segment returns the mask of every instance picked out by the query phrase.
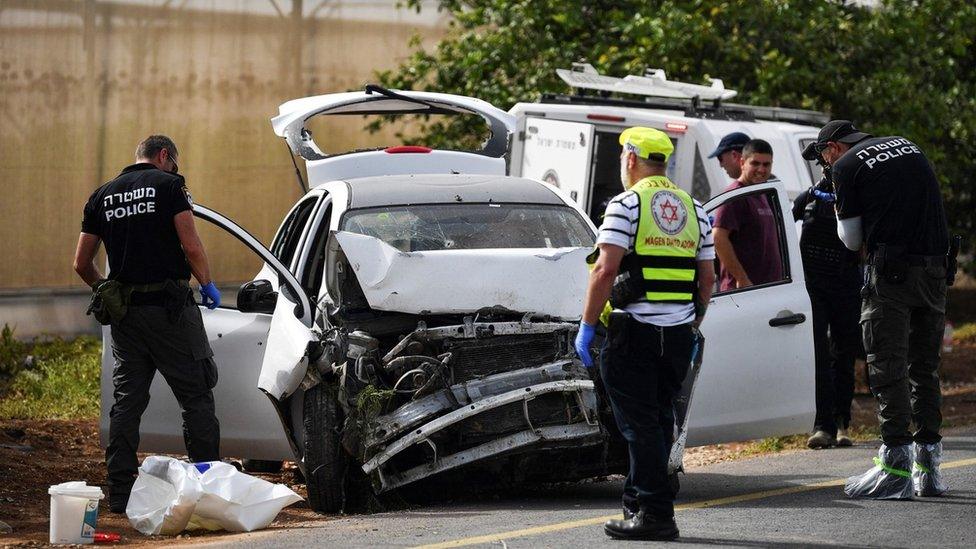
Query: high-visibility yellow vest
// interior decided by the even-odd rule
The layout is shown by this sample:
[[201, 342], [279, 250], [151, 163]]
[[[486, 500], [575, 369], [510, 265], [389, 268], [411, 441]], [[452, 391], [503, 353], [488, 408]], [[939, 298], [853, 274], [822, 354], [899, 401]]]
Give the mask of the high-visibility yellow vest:
[[696, 275], [696, 259], [700, 236], [700, 229], [693, 200], [688, 193], [678, 187], [665, 176], [651, 176], [638, 181], [629, 189], [636, 193], [640, 200], [639, 218], [634, 252], [627, 255], [622, 262], [621, 271], [640, 272], [647, 300], [652, 302], [691, 303], [697, 290]]

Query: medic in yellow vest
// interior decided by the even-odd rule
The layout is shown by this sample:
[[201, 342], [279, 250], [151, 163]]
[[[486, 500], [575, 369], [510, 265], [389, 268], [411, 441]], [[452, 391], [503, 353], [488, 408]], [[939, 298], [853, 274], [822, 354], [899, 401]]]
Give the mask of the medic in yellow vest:
[[609, 203], [595, 250], [589, 260], [592, 266], [581, 322], [575, 345], [584, 367], [594, 365], [590, 350], [598, 317], [611, 305], [614, 311], [605, 317], [608, 333], [599, 372], [621, 436], [628, 444], [629, 467], [621, 501], [624, 518], [607, 520], [603, 529], [610, 537], [627, 539], [672, 540], [680, 535], [674, 519], [674, 495], [668, 484], [668, 462], [675, 426], [674, 399], [700, 347], [696, 326], [702, 321], [715, 279], [713, 264], [714, 253], [707, 220], [692, 198], [663, 175], [674, 147], [668, 135], [653, 128], [635, 127], [622, 132], [621, 179], [626, 190]]

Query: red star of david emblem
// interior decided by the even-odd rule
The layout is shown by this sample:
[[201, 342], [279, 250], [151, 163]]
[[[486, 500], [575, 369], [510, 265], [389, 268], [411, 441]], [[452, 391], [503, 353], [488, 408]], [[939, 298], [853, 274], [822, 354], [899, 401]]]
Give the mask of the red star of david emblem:
[[662, 219], [669, 222], [673, 222], [678, 221], [677, 207], [671, 203], [669, 199], [666, 199], [665, 203], [661, 205], [661, 215]]

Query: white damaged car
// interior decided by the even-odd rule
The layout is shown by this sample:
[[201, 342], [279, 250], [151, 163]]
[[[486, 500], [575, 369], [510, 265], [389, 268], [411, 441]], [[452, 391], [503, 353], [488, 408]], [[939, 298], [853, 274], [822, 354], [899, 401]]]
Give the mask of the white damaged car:
[[[311, 188], [287, 214], [269, 248], [219, 213], [196, 204], [195, 215], [231, 233], [262, 259], [265, 268], [239, 290], [237, 308], [223, 307], [203, 314], [220, 376], [215, 392], [224, 455], [260, 460], [296, 460], [305, 476], [312, 509], [326, 513], [342, 508], [346, 478], [365, 473], [378, 493], [435, 475], [463, 474], [478, 468], [511, 478], [570, 480], [626, 470], [627, 455], [600, 389], [598, 371], [584, 369], [572, 350], [588, 276], [585, 258], [595, 242], [596, 228], [568, 196], [546, 183], [504, 175], [515, 118], [480, 100], [444, 94], [390, 91], [371, 86], [364, 91], [303, 98], [283, 104], [271, 125], [305, 163]], [[810, 426], [814, 410], [812, 333], [795, 234], [779, 215], [787, 276], [784, 281], [716, 295], [702, 330], [709, 343], [691, 410], [687, 443], [704, 444], [802, 432]], [[400, 147], [329, 155], [316, 146], [306, 124], [312, 117], [352, 114], [475, 114], [486, 120], [492, 134], [479, 152]], [[184, 453], [178, 405], [159, 375], [141, 426], [141, 452]], [[779, 212], [790, 212], [782, 186], [766, 183], [715, 198], [707, 209], [755, 192], [768, 193]], [[110, 333], [104, 330], [102, 402], [112, 401]], [[672, 455], [672, 470], [680, 470], [683, 436]], [[107, 439], [109, 406], [102, 406], [102, 441]], [[679, 405], [687, 405], [694, 377], [690, 377]]]

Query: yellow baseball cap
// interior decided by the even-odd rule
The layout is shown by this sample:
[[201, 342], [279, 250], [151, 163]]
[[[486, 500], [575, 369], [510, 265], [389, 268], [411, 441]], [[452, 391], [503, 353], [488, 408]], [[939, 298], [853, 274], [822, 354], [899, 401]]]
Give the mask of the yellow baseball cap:
[[663, 132], [656, 129], [645, 127], [631, 127], [622, 132], [619, 139], [620, 144], [627, 150], [634, 153], [641, 158], [648, 158], [651, 154], [656, 153], [664, 156], [665, 163], [673, 152], [674, 147], [669, 137]]

